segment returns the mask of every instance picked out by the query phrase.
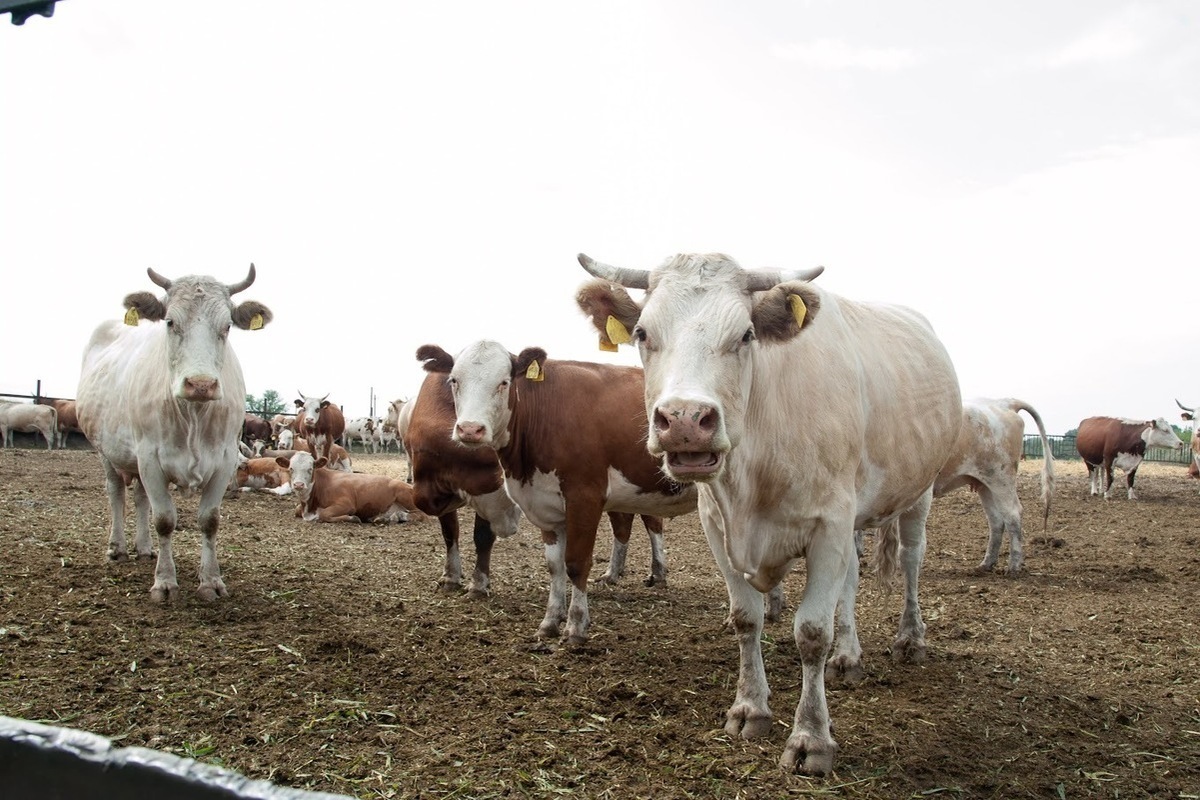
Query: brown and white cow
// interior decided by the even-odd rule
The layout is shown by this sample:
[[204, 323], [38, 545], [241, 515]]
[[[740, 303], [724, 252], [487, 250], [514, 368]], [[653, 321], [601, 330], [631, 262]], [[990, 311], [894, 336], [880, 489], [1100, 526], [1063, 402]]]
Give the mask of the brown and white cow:
[[297, 408], [296, 425], [296, 434], [307, 440], [310, 453], [315, 457], [319, 454], [330, 460], [330, 449], [343, 435], [345, 428], [345, 420], [341, 409], [327, 400], [328, 394], [320, 398], [307, 396], [298, 391], [300, 397], [294, 401]]
[[[416, 354], [429, 372], [447, 375], [457, 415], [451, 438], [468, 447], [495, 449], [504, 471], [507, 491], [533, 525], [542, 531], [551, 582], [547, 610], [538, 632], [541, 637], [557, 637], [565, 620], [564, 638], [571, 644], [587, 641], [589, 621], [587, 590], [597, 529], [604, 511], [672, 517], [693, 511], [696, 503], [696, 489], [666, 478], [643, 446], [642, 372], [638, 368], [584, 362], [548, 360], [542, 348], [528, 348], [516, 356], [494, 341], [476, 341], [454, 358], [437, 345], [423, 345]], [[568, 581], [572, 586], [569, 610], [566, 601]]]
[[1009, 535], [1008, 575], [1018, 575], [1023, 563], [1022, 505], [1017, 490], [1017, 472], [1024, 448], [1024, 423], [1017, 412], [1024, 411], [1033, 419], [1041, 438], [1044, 456], [1040, 475], [1043, 529], [1047, 527], [1054, 486], [1053, 456], [1041, 417], [1030, 404], [1015, 398], [993, 399], [981, 398], [964, 402], [962, 426], [953, 449], [934, 482], [933, 497], [938, 498], [965, 486], [978, 493], [988, 521], [989, 535], [984, 558], [977, 568], [978, 572], [989, 572], [996, 566], [1004, 533]]
[[347, 450], [352, 450], [355, 441], [361, 442], [365, 452], [374, 452], [374, 438], [375, 420], [370, 417], [358, 417], [350, 420], [345, 423], [343, 435], [343, 441]]
[[1190, 408], [1185, 406], [1176, 399], [1176, 403], [1184, 411], [1181, 415], [1183, 421], [1191, 423], [1191, 431], [1190, 444], [1192, 456], [1192, 460], [1189, 464], [1188, 473], [1190, 477], [1200, 477], [1200, 438], [1197, 437], [1197, 418], [1195, 407]]
[[112, 524], [107, 554], [116, 561], [128, 558], [124, 528], [126, 485], [135, 480], [136, 548], [139, 558], [152, 556], [148, 522], [152, 518], [159, 540], [159, 554], [150, 598], [158, 603], [173, 597], [179, 592], [171, 543], [178, 515], [169, 484], [200, 493], [198, 527], [203, 536], [199, 572], [199, 597], [210, 601], [227, 594], [215, 552], [222, 497], [235, 472], [244, 413], [245, 388], [240, 364], [227, 339], [231, 326], [254, 331], [271, 321], [271, 310], [254, 300], [235, 304], [229, 298], [252, 285], [256, 272], [252, 264], [245, 279], [229, 286], [206, 276], [186, 276], [171, 281], [148, 268], [149, 278], [166, 292], [161, 299], [148, 292], [136, 292], [125, 297], [125, 324], [115, 320], [100, 324], [85, 349], [76, 405], [80, 426], [100, 455], [105, 469]]
[[[466, 448], [451, 439], [457, 417], [451, 392], [444, 375], [428, 373], [416, 397], [397, 409], [398, 430], [409, 458], [416, 505], [424, 512], [438, 518], [446, 548], [445, 566], [438, 583], [444, 591], [456, 591], [462, 586], [462, 574], [458, 509], [469, 505], [475, 512], [473, 540], [476, 557], [469, 588], [471, 596], [485, 596], [490, 593], [490, 556], [497, 536], [506, 537], [516, 533], [521, 513], [504, 488], [504, 475], [497, 455], [490, 447]], [[614, 541], [608, 569], [596, 582], [615, 583], [623, 576], [628, 545], [635, 515], [609, 512]], [[651, 540], [651, 570], [645, 585], [665, 585], [667, 573], [661, 518], [646, 515], [641, 518]]]
[[277, 457], [246, 458], [239, 458], [233, 482], [231, 488], [246, 491], [258, 490], [282, 496], [292, 493], [289, 471], [277, 462]]
[[1125, 470], [1129, 500], [1137, 500], [1134, 485], [1137, 470], [1143, 460], [1148, 447], [1182, 448], [1183, 442], [1164, 418], [1142, 421], [1124, 418], [1091, 417], [1081, 421], [1076, 433], [1076, 449], [1088, 468], [1090, 495], [1103, 494], [1105, 499], [1109, 499], [1114, 478], [1114, 469]]
[[14, 432], [29, 433], [41, 433], [45, 439], [48, 450], [52, 449], [58, 437], [58, 418], [56, 409], [52, 406], [40, 404], [28, 403], [5, 402], [0, 405], [0, 439], [3, 443], [3, 447], [8, 448], [14, 445]]
[[300, 503], [295, 515], [309, 522], [368, 522], [372, 521], [394, 523], [407, 521], [410, 513], [418, 510], [413, 502], [413, 488], [403, 481], [382, 475], [361, 473], [351, 473], [326, 468], [326, 461], [323, 456], [315, 459], [309, 452], [297, 452], [288, 459], [277, 457], [277, 465], [289, 469], [293, 491]]
[[[793, 273], [746, 271], [724, 254], [674, 256], [652, 271], [614, 268], [580, 254], [579, 262], [598, 279], [582, 287], [576, 300], [600, 331], [602, 345], [633, 341], [645, 368], [645, 442], [672, 480], [699, 485], [699, 513], [712, 553], [727, 584], [740, 658], [736, 697], [726, 716], [725, 732], [747, 738], [766, 735], [773, 727], [761, 647], [764, 605], [760, 592], [772, 590], [800, 556], [806, 559], [808, 577], [792, 628], [802, 664], [801, 697], [781, 759], [782, 767], [821, 775], [832, 770], [836, 751], [825, 694], [825, 670], [848, 675], [861, 668], [861, 652], [845, 651], [843, 624], [853, 624], [853, 612], [835, 618], [838, 603], [852, 603], [857, 580], [856, 528], [897, 529], [907, 589], [893, 656], [922, 659], [925, 629], [917, 600], [917, 584], [934, 481], [962, 426], [962, 404], [955, 370], [945, 349], [924, 317], [905, 307], [850, 301], [809, 283], [822, 269]], [[647, 291], [640, 305], [624, 288]], [[568, 443], [565, 427], [555, 433]]]

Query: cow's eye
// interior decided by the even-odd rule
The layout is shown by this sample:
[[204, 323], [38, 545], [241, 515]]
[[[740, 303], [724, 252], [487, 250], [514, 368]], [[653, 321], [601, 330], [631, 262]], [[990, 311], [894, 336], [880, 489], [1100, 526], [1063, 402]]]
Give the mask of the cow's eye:
[[647, 340], [647, 334], [644, 328], [640, 326], [636, 326], [632, 332], [631, 337], [634, 342], [638, 344], [644, 344]]
[[511, 381], [510, 379], [506, 379], [501, 381], [498, 387], [498, 392], [506, 392], [509, 388]]
[[756, 338], [754, 330], [752, 327], [746, 330], [742, 337], [741, 341], [743, 345], [748, 344]]

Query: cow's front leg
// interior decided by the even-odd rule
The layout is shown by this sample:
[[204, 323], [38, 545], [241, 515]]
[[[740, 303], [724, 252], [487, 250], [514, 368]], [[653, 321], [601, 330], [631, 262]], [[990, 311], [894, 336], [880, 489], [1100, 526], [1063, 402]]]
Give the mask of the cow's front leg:
[[772, 715], [768, 704], [769, 692], [761, 650], [761, 638], [764, 610], [764, 595], [748, 583], [742, 575], [733, 569], [725, 548], [724, 520], [716, 503], [701, 486], [698, 508], [705, 535], [717, 566], [725, 581], [729, 599], [730, 613], [726, 620], [726, 626], [732, 629], [736, 637], [739, 651], [739, 669], [735, 700], [726, 713], [725, 732], [732, 737], [741, 736], [747, 739], [765, 735], [771, 729]]
[[209, 602], [228, 595], [228, 591], [221, 577], [216, 549], [220, 515], [220, 504], [227, 480], [220, 480], [217, 475], [205, 486], [200, 500], [198, 512], [198, 523], [202, 536], [199, 573], [199, 582], [197, 593], [202, 600]]
[[588, 603], [588, 580], [592, 564], [596, 536], [603, 510], [600, 500], [573, 498], [566, 501], [566, 541], [565, 560], [566, 574], [572, 585], [570, 606], [568, 610], [565, 637], [568, 644], [578, 645], [587, 642], [590, 619]]
[[560, 624], [566, 619], [566, 609], [567, 573], [564, 559], [566, 534], [544, 529], [542, 535], [547, 568], [550, 575], [550, 582], [547, 606], [544, 618], [538, 629], [539, 637], [549, 639], [558, 637]]
[[832, 645], [835, 608], [848, 583], [850, 565], [854, 557], [852, 520], [847, 519], [842, 530], [828, 522], [825, 531], [814, 531], [806, 552], [807, 577], [802, 599], [795, 615], [793, 633], [802, 663], [802, 682], [801, 697], [796, 709], [792, 732], [787, 741], [780, 761], [781, 767], [789, 771], [798, 770], [806, 774], [823, 775], [832, 771], [838, 744], [833, 740], [824, 682], [826, 659]]

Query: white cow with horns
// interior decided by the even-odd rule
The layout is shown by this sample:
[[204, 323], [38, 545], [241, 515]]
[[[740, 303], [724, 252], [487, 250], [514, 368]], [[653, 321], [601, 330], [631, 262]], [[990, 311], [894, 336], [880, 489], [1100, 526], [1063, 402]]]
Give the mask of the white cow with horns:
[[207, 602], [227, 594], [215, 552], [220, 504], [238, 463], [238, 444], [244, 417], [245, 388], [240, 363], [226, 339], [232, 326], [254, 331], [272, 320], [270, 309], [254, 300], [235, 304], [229, 298], [253, 284], [256, 269], [251, 263], [247, 277], [230, 286], [206, 276], [186, 276], [171, 281], [148, 268], [149, 278], [167, 293], [161, 299], [148, 292], [136, 292], [125, 297], [125, 324], [115, 320], [98, 325], [84, 353], [76, 406], [80, 427], [102, 458], [112, 519], [108, 553], [114, 561], [128, 558], [124, 528], [126, 488], [134, 480], [137, 557], [153, 556], [148, 525], [151, 515], [159, 538], [159, 553], [150, 597], [157, 603], [173, 598], [178, 592], [171, 540], [177, 524], [177, 512], [169, 484], [200, 493], [197, 524], [203, 536], [197, 594]]
[[[802, 692], [780, 763], [786, 769], [822, 775], [832, 770], [836, 753], [825, 693], [825, 677], [861, 673], [861, 656], [852, 611], [857, 575], [855, 528], [886, 527], [898, 534], [907, 589], [893, 656], [917, 661], [925, 655], [924, 625], [916, 597], [933, 483], [960, 430], [963, 408], [956, 373], [945, 349], [923, 316], [904, 307], [853, 302], [808, 282], [822, 272], [748, 272], [724, 254], [674, 256], [652, 271], [610, 267], [581, 254], [578, 261], [599, 280], [582, 286], [577, 301], [600, 331], [602, 347], [632, 340], [644, 366], [649, 449], [671, 479], [699, 484], [699, 512], [709, 545], [726, 582], [740, 659], [736, 696], [726, 715], [726, 733], [750, 738], [769, 734], [772, 716], [761, 648], [765, 593], [777, 585], [801, 555], [807, 560], [807, 582], [794, 619], [794, 636], [802, 664]], [[640, 305], [622, 287], [647, 290]], [[839, 595], [844, 608], [833, 632]]]

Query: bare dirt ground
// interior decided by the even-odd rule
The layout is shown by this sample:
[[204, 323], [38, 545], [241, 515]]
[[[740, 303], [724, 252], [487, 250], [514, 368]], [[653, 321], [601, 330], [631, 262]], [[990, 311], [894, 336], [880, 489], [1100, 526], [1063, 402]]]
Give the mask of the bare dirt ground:
[[[986, 526], [978, 499], [965, 490], [934, 503], [921, 590], [930, 656], [923, 665], [893, 664], [888, 654], [900, 606], [867, 579], [860, 590], [859, 618], [869, 677], [855, 688], [831, 688], [829, 698], [840, 750], [834, 775], [818, 780], [783, 773], [777, 765], [801, 686], [789, 615], [766, 628], [764, 650], [777, 725], [765, 740], [730, 740], [721, 727], [733, 695], [738, 654], [732, 636], [722, 629], [727, 599], [694, 514], [668, 522], [669, 586], [645, 588], [649, 546], [637, 528], [624, 582], [591, 589], [592, 640], [578, 650], [540, 646], [534, 636], [545, 606], [546, 577], [540, 540], [531, 529], [496, 544], [490, 599], [437, 593], [443, 547], [433, 519], [393, 526], [307, 524], [294, 519], [291, 498], [243, 494], [224, 503], [219, 555], [230, 596], [210, 606], [194, 596], [198, 548], [193, 499], [184, 499], [175, 549], [183, 598], [162, 608], [148, 601], [154, 562], [110, 563], [106, 557], [108, 515], [98, 458], [90, 452], [29, 450], [0, 452], [0, 714], [91, 730], [125, 744], [154, 747], [285, 784], [366, 797], [526, 797], [568, 794], [583, 798], [966, 797], [1200, 797], [1200, 487], [1178, 466], [1143, 465], [1138, 500], [1088, 498], [1081, 464], [1058, 461], [1059, 483], [1049, 534], [1040, 530], [1034, 462], [1022, 465], [1028, 568], [1019, 579], [972, 573], [982, 556]], [[401, 457], [358, 455], [356, 470], [399, 474]], [[602, 572], [610, 544], [602, 534], [594, 576]], [[789, 602], [802, 588], [802, 571], [788, 581]]]

